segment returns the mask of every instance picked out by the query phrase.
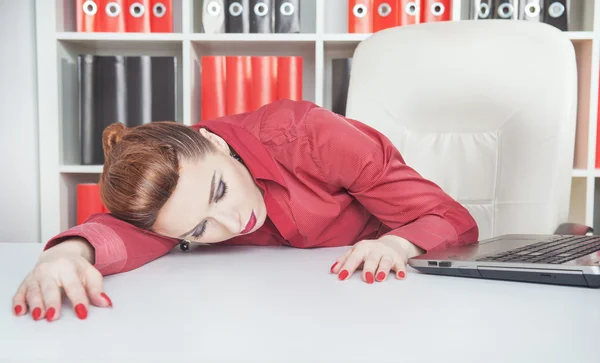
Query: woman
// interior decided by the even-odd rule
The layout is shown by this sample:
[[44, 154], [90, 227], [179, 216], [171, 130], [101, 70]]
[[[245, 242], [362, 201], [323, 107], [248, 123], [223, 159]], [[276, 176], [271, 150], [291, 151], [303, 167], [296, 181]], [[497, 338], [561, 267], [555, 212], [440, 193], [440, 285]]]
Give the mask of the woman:
[[406, 165], [397, 149], [379, 132], [357, 121], [343, 117], [311, 103], [283, 100], [264, 106], [256, 111], [203, 122], [190, 127], [172, 122], [157, 122], [127, 129], [120, 124], [112, 124], [103, 133], [105, 162], [100, 181], [102, 199], [111, 214], [94, 214], [84, 223], [54, 237], [46, 245], [33, 271], [26, 277], [13, 298], [14, 313], [21, 316], [30, 311], [35, 321], [44, 317], [50, 322], [59, 318], [61, 287], [65, 291], [80, 319], [86, 319], [89, 303], [101, 307], [113, 306], [110, 298], [103, 292], [102, 276], [133, 270], [167, 253], [183, 240], [190, 242], [263, 245], [285, 245], [300, 248], [354, 246], [332, 263], [330, 270], [341, 280], [348, 280], [358, 268], [362, 268], [362, 279], [367, 283], [382, 282], [393, 270], [397, 279], [404, 279], [407, 260], [426, 251], [478, 241], [478, 227], [469, 212], [439, 188]]

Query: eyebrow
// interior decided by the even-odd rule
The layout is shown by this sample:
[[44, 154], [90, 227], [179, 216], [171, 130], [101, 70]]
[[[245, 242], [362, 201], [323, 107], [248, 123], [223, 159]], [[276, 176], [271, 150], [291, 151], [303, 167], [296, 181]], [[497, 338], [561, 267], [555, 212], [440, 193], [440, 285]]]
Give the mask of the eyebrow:
[[[208, 203], [210, 205], [214, 197], [215, 190], [216, 170], [215, 170], [212, 177], [210, 191]], [[203, 222], [201, 221], [189, 231], [179, 236], [180, 239], [192, 234], [200, 225]]]

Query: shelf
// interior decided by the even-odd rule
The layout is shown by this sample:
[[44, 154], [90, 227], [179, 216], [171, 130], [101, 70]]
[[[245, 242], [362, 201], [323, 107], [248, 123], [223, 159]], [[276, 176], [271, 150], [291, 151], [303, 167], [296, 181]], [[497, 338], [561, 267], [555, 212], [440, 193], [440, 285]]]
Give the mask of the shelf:
[[100, 174], [103, 169], [103, 165], [60, 165], [60, 172], [66, 174]]

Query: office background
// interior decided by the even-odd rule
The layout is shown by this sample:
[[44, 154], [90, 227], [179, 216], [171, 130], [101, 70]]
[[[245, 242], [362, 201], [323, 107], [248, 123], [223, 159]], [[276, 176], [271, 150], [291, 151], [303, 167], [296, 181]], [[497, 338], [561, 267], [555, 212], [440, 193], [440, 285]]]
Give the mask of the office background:
[[[26, 242], [43, 241], [77, 223], [77, 185], [96, 182], [102, 165], [84, 165], [81, 161], [81, 145], [78, 135], [79, 131], [77, 74], [78, 55], [140, 56], [145, 55], [175, 57], [177, 66], [176, 86], [176, 120], [188, 124], [199, 121], [203, 111], [201, 95], [203, 57], [225, 55], [272, 56], [302, 56], [302, 97], [330, 109], [336, 108], [334, 80], [335, 60], [349, 58], [360, 41], [370, 35], [359, 29], [364, 25], [361, 19], [352, 24], [352, 5], [370, 2], [342, 0], [300, 0], [300, 32], [272, 34], [224, 33], [206, 33], [202, 19], [202, 0], [172, 0], [172, 32], [91, 32], [79, 31], [76, 19], [75, 0], [0, 0], [0, 49], [11, 52], [12, 57], [1, 57], [0, 97], [2, 104], [2, 177], [0, 186], [2, 227], [0, 233], [0, 242]], [[596, 155], [598, 91], [600, 3], [596, 0], [576, 0], [568, 2], [568, 27], [566, 31], [576, 50], [578, 66], [578, 113], [570, 221], [591, 225], [600, 231], [600, 169]], [[474, 0], [441, 1], [451, 6], [445, 12], [452, 22], [472, 18], [471, 6]]]

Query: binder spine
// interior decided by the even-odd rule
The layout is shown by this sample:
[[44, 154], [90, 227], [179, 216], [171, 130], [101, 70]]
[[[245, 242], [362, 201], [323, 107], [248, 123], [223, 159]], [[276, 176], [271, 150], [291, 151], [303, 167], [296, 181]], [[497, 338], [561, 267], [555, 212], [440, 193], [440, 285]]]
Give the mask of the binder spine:
[[128, 115], [125, 125], [128, 127], [133, 127], [152, 122], [152, 66], [150, 56], [139, 56], [137, 57], [127, 57], [127, 80], [126, 95]]
[[173, 33], [172, 1], [173, 0], [151, 0], [150, 4], [150, 8], [149, 15], [151, 20], [150, 23], [151, 32]]
[[78, 55], [78, 81], [79, 91], [78, 98], [79, 133], [81, 160], [81, 165], [95, 165], [99, 160], [94, 160], [94, 142], [96, 141], [94, 133], [94, 71], [95, 57], [91, 55]]
[[273, 25], [274, 16], [273, 9], [273, 0], [250, 0], [250, 33], [272, 33], [274, 28]]
[[176, 105], [177, 95], [176, 86], [177, 62], [175, 57], [160, 57], [156, 56], [151, 58], [151, 108], [152, 112], [151, 121], [176, 121]]
[[570, 0], [545, 0], [544, 5], [544, 17], [543, 15], [544, 22], [557, 28], [563, 31], [569, 31], [569, 25]]
[[97, 31], [100, 27], [97, 20], [98, 18], [99, 7], [97, 1], [91, 0], [76, 0], [75, 7], [76, 5], [76, 30], [79, 32], [92, 32]]
[[470, 19], [475, 20], [493, 19], [495, 10], [494, 0], [471, 0], [470, 13]]
[[411, 25], [421, 23], [421, 0], [399, 0], [398, 18], [397, 22], [399, 26]]
[[517, 0], [496, 0], [495, 2], [496, 6], [495, 7], [494, 18], [504, 20], [517, 20], [518, 10], [517, 5]]
[[523, 20], [535, 22], [543, 22], [542, 14], [543, 16], [543, 0], [521, 0], [519, 3], [519, 8], [518, 19]]
[[373, 32], [375, 32], [396, 26], [398, 25], [399, 11], [400, 0], [373, 0], [373, 9], [372, 13], [373, 19]]
[[250, 57], [246, 56], [226, 56], [226, 114], [230, 115], [242, 113], [250, 111], [251, 75], [251, 68], [247, 66], [250, 61]]
[[429, 22], [450, 21], [451, 17], [452, 7], [451, 0], [422, 0], [421, 13], [422, 22]]
[[97, 31], [104, 32], [125, 32], [125, 17], [123, 11], [123, 0], [98, 0], [99, 8], [98, 13], [100, 18]]
[[126, 32], [151, 32], [150, 17], [149, 13], [151, 12], [149, 0], [127, 0], [126, 2], [127, 6], [125, 20], [126, 18]]
[[300, 21], [300, 0], [276, 0], [273, 11], [275, 15], [275, 33], [300, 33], [301, 28]]
[[251, 110], [255, 110], [267, 104], [274, 102], [277, 98], [277, 61], [275, 56], [254, 56], [251, 58], [252, 66], [252, 81], [251, 104]]
[[77, 219], [77, 225], [81, 224], [93, 214], [105, 212], [106, 208], [103, 203], [101, 198], [99, 186], [97, 183], [81, 183], [77, 185], [76, 191]]
[[250, 33], [250, 5], [249, 0], [227, 0], [226, 19], [226, 33]]
[[202, 33], [225, 33], [226, 29], [226, 23], [225, 19], [227, 11], [224, 0], [207, 0], [203, 1], [202, 16]]
[[372, 0], [349, 0], [348, 5], [348, 33], [371, 33], [373, 30], [372, 14], [373, 7]]
[[286, 57], [278, 57], [277, 62], [277, 99], [303, 100], [303, 86], [302, 82], [303, 78], [303, 58], [298, 56], [290, 56]]
[[332, 60], [332, 111], [341, 115], [345, 115], [348, 93], [349, 84], [352, 62], [352, 58], [341, 58]]
[[226, 115], [226, 91], [225, 56], [203, 56], [201, 59], [201, 121], [218, 118]]

